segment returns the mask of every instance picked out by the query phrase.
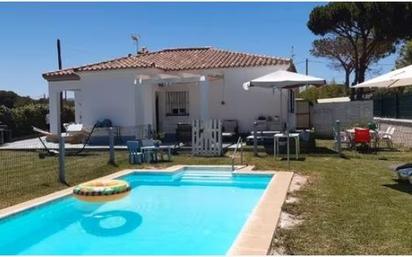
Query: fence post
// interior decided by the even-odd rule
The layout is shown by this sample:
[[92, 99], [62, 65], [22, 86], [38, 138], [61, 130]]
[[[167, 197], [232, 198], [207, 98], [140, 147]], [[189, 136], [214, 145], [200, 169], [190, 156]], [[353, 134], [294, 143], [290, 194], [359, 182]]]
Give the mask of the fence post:
[[113, 127], [109, 127], [109, 159], [108, 163], [114, 165], [115, 163], [115, 155], [114, 146], [114, 142]]
[[192, 123], [192, 156], [194, 156], [196, 152], [196, 142], [197, 144], [196, 137], [197, 133], [196, 130], [197, 130], [197, 126], [195, 125], [197, 125], [196, 120], [193, 120]]
[[64, 137], [59, 132], [59, 171], [58, 178], [59, 176], [59, 181], [64, 184], [67, 184], [65, 177], [65, 146]]
[[336, 149], [339, 155], [341, 155], [341, 144], [340, 129], [341, 131], [340, 124], [340, 120], [336, 120], [335, 129], [335, 134], [337, 145], [336, 144], [337, 149]]
[[256, 120], [253, 124], [253, 147], [254, 155], [256, 156], [258, 155], [257, 150], [257, 124]]

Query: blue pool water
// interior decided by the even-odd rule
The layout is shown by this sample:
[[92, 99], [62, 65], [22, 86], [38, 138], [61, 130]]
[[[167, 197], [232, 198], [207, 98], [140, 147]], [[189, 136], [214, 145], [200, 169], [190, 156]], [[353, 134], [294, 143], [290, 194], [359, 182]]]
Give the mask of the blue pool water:
[[101, 255], [110, 254], [123, 255], [127, 254], [166, 255], [224, 254], [227, 252], [260, 198], [272, 176], [232, 176], [229, 170], [185, 169], [181, 172], [173, 175], [133, 173], [122, 178], [130, 183], [133, 188], [129, 196], [118, 201], [101, 204], [83, 203], [70, 196], [4, 219], [0, 221], [0, 254], [47, 255], [51, 254], [58, 255]]

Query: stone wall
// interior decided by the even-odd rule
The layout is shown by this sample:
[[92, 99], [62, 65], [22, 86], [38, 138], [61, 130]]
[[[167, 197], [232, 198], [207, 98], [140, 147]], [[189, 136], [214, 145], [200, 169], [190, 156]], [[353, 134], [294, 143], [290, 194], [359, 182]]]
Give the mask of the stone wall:
[[392, 126], [396, 128], [395, 129], [394, 134], [392, 139], [395, 144], [404, 145], [402, 146], [408, 147], [412, 147], [412, 120], [400, 119], [386, 118], [374, 117], [374, 121], [379, 124], [379, 130], [383, 131], [387, 131], [388, 126]]
[[365, 101], [338, 102], [330, 103], [320, 103], [314, 104], [311, 112], [312, 122], [315, 132], [318, 136], [327, 137], [333, 137], [333, 129], [335, 125], [336, 120], [340, 120], [341, 128], [348, 128], [353, 126], [357, 124], [365, 124], [365, 125], [369, 122], [373, 121], [373, 101], [369, 100]]

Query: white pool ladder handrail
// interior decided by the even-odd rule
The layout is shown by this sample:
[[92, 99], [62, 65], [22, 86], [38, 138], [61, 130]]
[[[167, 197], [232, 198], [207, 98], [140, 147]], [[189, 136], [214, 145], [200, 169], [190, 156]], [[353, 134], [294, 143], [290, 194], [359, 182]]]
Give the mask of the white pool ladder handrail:
[[241, 166], [243, 163], [243, 141], [241, 137], [239, 137], [237, 141], [236, 146], [233, 153], [232, 158], [232, 171], [236, 170], [235, 169], [235, 160], [236, 154], [238, 150], [240, 144], [241, 157], [240, 162]]

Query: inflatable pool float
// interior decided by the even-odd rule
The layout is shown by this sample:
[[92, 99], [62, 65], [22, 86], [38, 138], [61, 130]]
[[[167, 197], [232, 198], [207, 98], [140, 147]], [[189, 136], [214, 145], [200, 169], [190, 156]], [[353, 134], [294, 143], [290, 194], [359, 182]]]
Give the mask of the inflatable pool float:
[[124, 181], [120, 180], [114, 180], [102, 181], [97, 180], [88, 182], [81, 184], [77, 186], [73, 189], [73, 195], [78, 199], [83, 201], [94, 202], [104, 202], [118, 200], [128, 195], [131, 189], [128, 183]]

